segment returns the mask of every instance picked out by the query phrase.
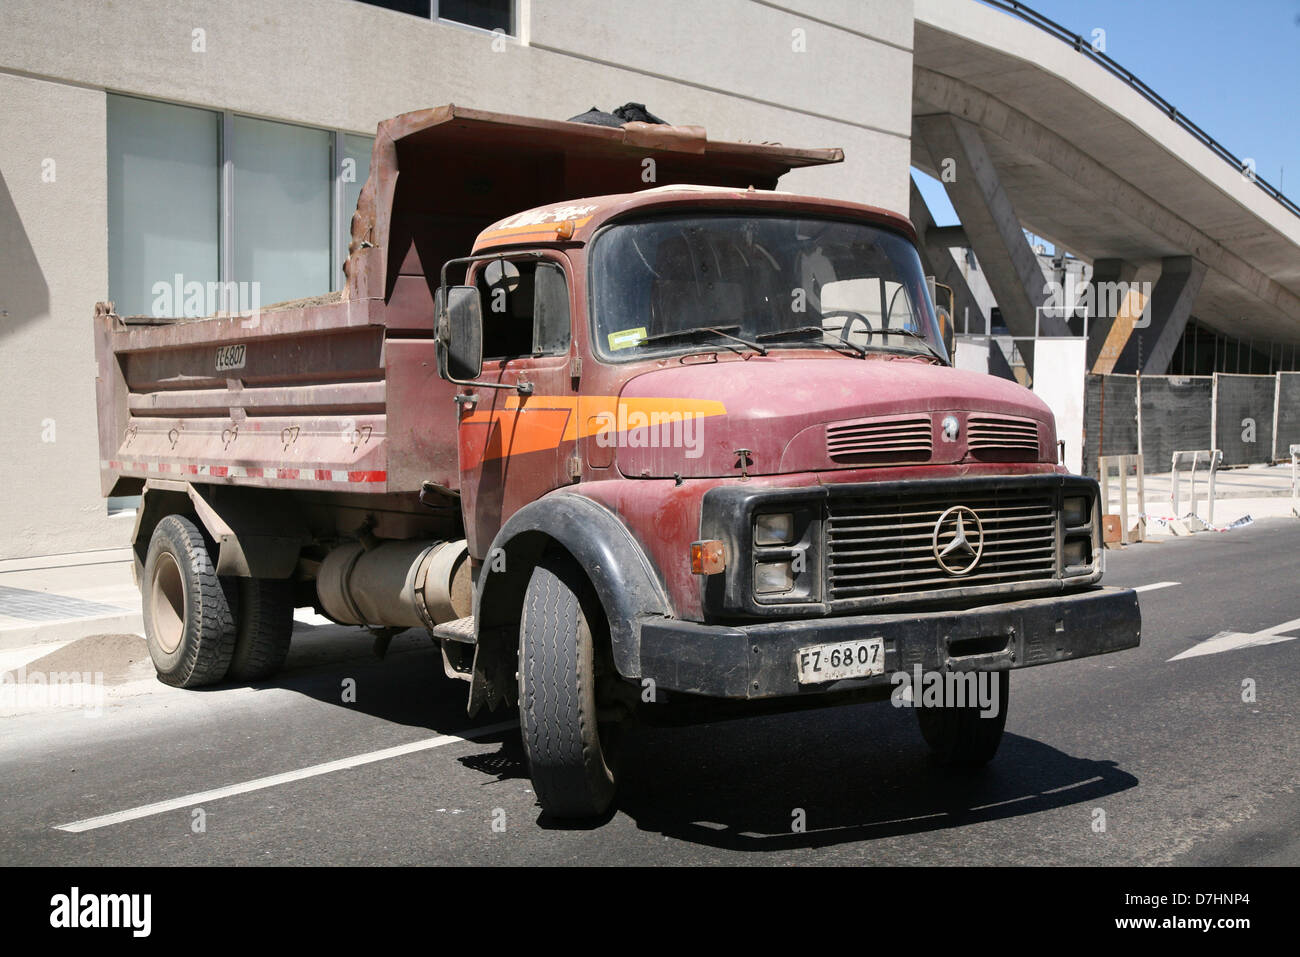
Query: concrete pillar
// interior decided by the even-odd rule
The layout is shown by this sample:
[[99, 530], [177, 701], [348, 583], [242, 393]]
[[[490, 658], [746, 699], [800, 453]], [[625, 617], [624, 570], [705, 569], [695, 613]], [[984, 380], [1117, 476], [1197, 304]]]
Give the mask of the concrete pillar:
[[[947, 113], [914, 117], [914, 127], [927, 148], [990, 285], [1007, 328], [1014, 336], [1034, 336], [1037, 312], [1046, 299], [1045, 281], [1036, 256], [1026, 239], [1022, 227], [976, 125]], [[1042, 335], [1070, 335], [1067, 323], [1059, 317], [1043, 316], [1036, 326]], [[1019, 347], [1028, 362], [1032, 360], [1032, 342], [1022, 342]], [[944, 169], [950, 169], [954, 175], [945, 178]]]
[[1116, 304], [1108, 296], [1096, 294], [1106, 284], [1124, 284], [1128, 286], [1133, 282], [1137, 272], [1137, 266], [1124, 260], [1114, 259], [1098, 259], [1094, 261], [1091, 281], [1094, 295], [1088, 318], [1087, 369], [1096, 372], [1107, 372], [1112, 370], [1097, 368], [1097, 362], [1114, 324]]
[[971, 292], [959, 265], [951, 254], [947, 241], [951, 228], [936, 226], [926, 203], [916, 184], [911, 182], [909, 215], [918, 235], [918, 248], [926, 274], [935, 276], [936, 280], [954, 290], [955, 323], [957, 329], [962, 331], [963, 322], [968, 315], [970, 331], [983, 331], [987, 317]]
[[1190, 256], [1163, 258], [1161, 274], [1152, 291], [1149, 313], [1149, 325], [1136, 327], [1120, 358], [1120, 363], [1126, 369], [1140, 369], [1146, 374], [1164, 374], [1183, 334], [1207, 269], [1206, 264]]
[[[955, 237], [965, 244], [965, 237], [961, 227], [937, 227], [926, 203], [916, 184], [912, 181], [911, 187], [909, 215], [918, 235], [918, 249], [925, 272], [954, 291], [954, 312], [953, 321], [955, 330], [963, 332], [968, 325], [970, 331], [982, 333], [986, 327], [987, 316], [970, 290], [959, 265], [951, 254], [949, 244]], [[997, 341], [989, 340], [988, 373], [1013, 380], [1014, 375]]]
[[963, 227], [959, 225], [942, 227], [935, 226], [928, 231], [927, 236], [929, 241], [950, 249], [956, 247], [968, 248], [970, 243]]

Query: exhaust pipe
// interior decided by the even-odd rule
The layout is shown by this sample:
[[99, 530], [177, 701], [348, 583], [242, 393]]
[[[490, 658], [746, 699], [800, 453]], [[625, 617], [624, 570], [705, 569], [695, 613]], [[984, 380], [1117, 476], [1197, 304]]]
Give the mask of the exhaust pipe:
[[327, 615], [340, 623], [377, 627], [432, 628], [436, 625], [472, 614], [472, 585], [466, 540], [450, 542], [410, 541], [388, 541], [367, 550], [360, 542], [336, 547], [326, 555], [317, 575], [317, 595]]

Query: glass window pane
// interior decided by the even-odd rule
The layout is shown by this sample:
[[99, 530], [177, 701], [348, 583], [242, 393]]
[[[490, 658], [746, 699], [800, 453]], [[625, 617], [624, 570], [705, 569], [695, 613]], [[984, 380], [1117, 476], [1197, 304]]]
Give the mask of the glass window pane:
[[[188, 298], [192, 315], [208, 312], [206, 290], [219, 279], [219, 113], [110, 94], [107, 98], [109, 294], [120, 315], [181, 316]], [[192, 296], [195, 282], [205, 291], [202, 297]]]
[[326, 131], [238, 116], [233, 121], [234, 194], [233, 199], [234, 281], [260, 283], [258, 302], [263, 306], [282, 301], [321, 294], [332, 289], [330, 264], [331, 156], [331, 134]]
[[534, 355], [560, 355], [568, 352], [570, 337], [569, 296], [562, 267], [555, 263], [544, 262], [536, 264], [534, 286]]
[[482, 28], [488, 30], [500, 29], [507, 33], [511, 33], [511, 10], [514, 0], [439, 0], [436, 10], [439, 18]]
[[[770, 348], [808, 348], [813, 341], [832, 348], [842, 337], [871, 350], [942, 353], [942, 340], [925, 291], [924, 274], [915, 248], [901, 235], [867, 222], [838, 221], [781, 213], [766, 215], [717, 214], [659, 218], [620, 224], [600, 232], [589, 255], [593, 281], [591, 308], [597, 349], [615, 361], [699, 349], [726, 339], [717, 330], [765, 343]], [[789, 293], [792, 289], [806, 292], [799, 301]]]
[[361, 1], [392, 10], [429, 18], [431, 9], [431, 0], [363, 0]]

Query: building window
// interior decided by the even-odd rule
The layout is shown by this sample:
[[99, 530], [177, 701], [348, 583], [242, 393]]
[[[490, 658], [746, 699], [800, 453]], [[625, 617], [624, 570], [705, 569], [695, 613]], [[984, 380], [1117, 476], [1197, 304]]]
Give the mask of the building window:
[[435, 17], [488, 30], [500, 30], [508, 34], [513, 34], [512, 12], [513, 0], [435, 0]]
[[327, 131], [238, 116], [233, 119], [233, 244], [235, 281], [254, 280], [259, 283], [257, 300], [263, 305], [320, 294], [331, 288], [331, 135]]
[[419, 16], [428, 19], [431, 15], [431, 0], [361, 0], [363, 2], [398, 12]]
[[247, 309], [342, 288], [352, 214], [368, 172], [373, 138], [111, 94], [107, 103], [109, 263], [109, 294], [120, 315], [200, 316], [226, 309]]
[[181, 303], [175, 302], [178, 275], [182, 291], [186, 282], [213, 283], [219, 280], [220, 150], [221, 113], [113, 95], [107, 101], [109, 293], [120, 315], [181, 315]]
[[510, 35], [515, 35], [514, 14], [515, 0], [362, 0], [362, 2], [392, 10], [431, 19], [447, 21], [491, 31], [499, 30]]

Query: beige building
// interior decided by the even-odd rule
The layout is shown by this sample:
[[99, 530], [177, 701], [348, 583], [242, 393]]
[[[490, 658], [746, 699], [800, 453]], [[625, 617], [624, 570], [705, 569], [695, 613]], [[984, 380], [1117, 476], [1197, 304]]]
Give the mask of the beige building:
[[122, 547], [131, 530], [129, 511], [114, 517], [100, 494], [91, 318], [96, 300], [113, 299], [122, 313], [180, 314], [211, 311], [209, 290], [219, 283], [256, 284], [261, 304], [337, 288], [348, 222], [368, 165], [370, 136], [379, 120], [405, 111], [447, 103], [554, 119], [637, 101], [670, 122], [705, 126], [711, 138], [845, 148], [844, 165], [792, 173], [783, 187], [908, 211], [914, 0], [374, 0], [227, 0], [221, 4], [176, 0], [87, 5], [74, 0], [5, 0], [0, 58], [0, 385], [8, 431], [0, 502], [0, 560]]

